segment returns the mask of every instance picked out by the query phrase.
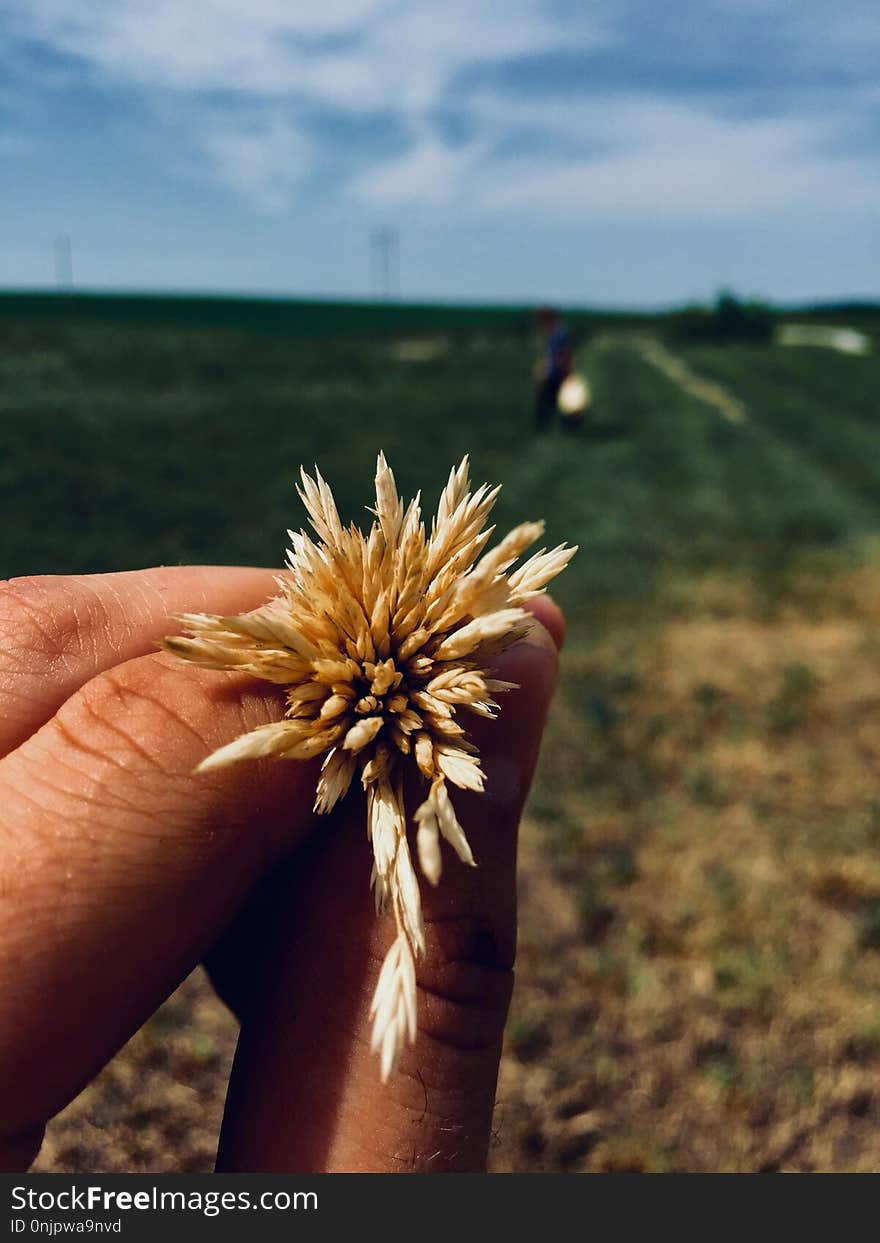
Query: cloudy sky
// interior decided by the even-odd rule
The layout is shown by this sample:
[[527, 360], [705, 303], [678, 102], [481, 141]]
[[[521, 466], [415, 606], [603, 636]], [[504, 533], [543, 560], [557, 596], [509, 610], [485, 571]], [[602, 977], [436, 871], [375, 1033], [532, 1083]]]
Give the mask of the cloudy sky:
[[0, 0], [0, 286], [53, 285], [55, 238], [71, 236], [75, 282], [80, 286], [363, 295], [371, 293], [370, 233], [381, 226], [399, 228], [404, 297], [650, 306], [710, 296], [722, 285], [781, 301], [880, 295], [880, 4], [871, 0], [308, 0]]

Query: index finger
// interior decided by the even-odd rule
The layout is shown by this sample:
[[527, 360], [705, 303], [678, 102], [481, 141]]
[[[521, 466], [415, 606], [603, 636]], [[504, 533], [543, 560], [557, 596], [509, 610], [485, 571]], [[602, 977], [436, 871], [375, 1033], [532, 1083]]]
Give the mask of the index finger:
[[42, 729], [0, 762], [0, 1164], [9, 1141], [31, 1134], [72, 1098], [200, 960], [240, 908], [256, 881], [277, 859], [302, 842], [311, 830], [316, 771], [309, 763], [263, 761], [193, 777], [194, 766], [221, 741], [283, 717], [284, 701], [276, 688], [239, 675], [188, 668], [159, 651], [119, 665], [88, 681]]
[[67, 699], [94, 677], [116, 665], [154, 651], [158, 640], [174, 628], [170, 618], [177, 613], [208, 611], [234, 615], [257, 607], [277, 591], [272, 570], [246, 567], [202, 566], [172, 566], [95, 575], [21, 577], [0, 583], [0, 758], [16, 748], [48, 721]]

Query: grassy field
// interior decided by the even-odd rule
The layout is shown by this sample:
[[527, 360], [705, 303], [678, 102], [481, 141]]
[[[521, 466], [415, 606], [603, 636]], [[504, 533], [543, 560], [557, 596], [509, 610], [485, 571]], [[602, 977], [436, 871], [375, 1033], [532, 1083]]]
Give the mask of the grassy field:
[[[679, 349], [690, 371], [725, 387], [747, 412], [734, 424], [654, 367], [637, 342], [663, 322], [582, 317], [579, 359], [595, 390], [594, 415], [578, 433], [532, 434], [529, 381], [535, 349], [524, 313], [392, 308], [264, 308], [251, 319], [224, 306], [52, 305], [0, 300], [0, 573], [96, 571], [182, 561], [278, 563], [287, 527], [302, 521], [292, 482], [299, 463], [317, 461], [350, 518], [367, 502], [375, 450], [384, 447], [405, 492], [435, 493], [453, 460], [470, 451], [477, 477], [505, 482], [498, 522], [546, 516], [549, 540], [579, 542], [583, 550], [558, 586], [571, 625], [564, 674], [523, 836], [521, 961], [501, 1079], [492, 1161], [495, 1169], [638, 1170], [879, 1169], [880, 975], [880, 358], [765, 346]], [[95, 1085], [51, 1128], [40, 1169], [207, 1169], [234, 1030], [195, 979], [138, 1036]]]

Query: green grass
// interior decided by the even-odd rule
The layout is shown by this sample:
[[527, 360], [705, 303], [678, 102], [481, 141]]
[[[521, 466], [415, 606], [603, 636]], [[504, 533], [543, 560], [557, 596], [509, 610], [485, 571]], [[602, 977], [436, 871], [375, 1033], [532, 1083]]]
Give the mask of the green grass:
[[[585, 624], [617, 601], [638, 601], [657, 592], [659, 574], [724, 565], [777, 576], [793, 560], [821, 549], [852, 550], [877, 524], [880, 499], [876, 417], [870, 402], [878, 374], [876, 359], [831, 359], [835, 380], [819, 382], [830, 362], [816, 351], [694, 350], [695, 365], [735, 385], [755, 413], [748, 425], [728, 425], [626, 348], [580, 351], [595, 390], [595, 417], [579, 435], [533, 436], [530, 411], [532, 346], [516, 327], [514, 314], [465, 312], [454, 334], [439, 332], [440, 353], [425, 362], [406, 361], [395, 354], [394, 342], [417, 335], [422, 323], [394, 307], [398, 336], [365, 319], [362, 336], [351, 336], [351, 308], [342, 308], [340, 338], [236, 326], [196, 326], [193, 311], [168, 323], [31, 315], [12, 316], [8, 303], [0, 320], [0, 570], [4, 573], [92, 571], [182, 561], [279, 563], [286, 528], [302, 520], [292, 484], [299, 464], [318, 462], [351, 517], [368, 501], [374, 453], [384, 447], [405, 491], [435, 495], [451, 462], [470, 451], [476, 475], [506, 484], [497, 516], [502, 524], [529, 513], [547, 517], [549, 539], [578, 541], [585, 549], [559, 587], [562, 598]], [[827, 391], [838, 403], [829, 418]]]

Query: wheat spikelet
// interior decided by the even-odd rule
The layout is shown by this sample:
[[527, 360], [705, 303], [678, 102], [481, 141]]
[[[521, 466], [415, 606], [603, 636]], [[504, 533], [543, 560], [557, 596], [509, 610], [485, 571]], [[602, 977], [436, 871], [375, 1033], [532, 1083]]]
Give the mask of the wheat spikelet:
[[494, 696], [513, 687], [488, 675], [495, 657], [525, 633], [529, 616], [522, 606], [564, 568], [577, 549], [563, 546], [536, 553], [510, 575], [508, 569], [543, 532], [543, 523], [529, 522], [516, 527], [489, 553], [483, 551], [494, 529], [485, 525], [500, 489], [483, 485], [471, 493], [467, 457], [452, 470], [427, 536], [418, 496], [405, 508], [382, 453], [377, 461], [375, 521], [367, 533], [343, 526], [330, 488], [316, 469], [314, 479], [303, 470], [298, 491], [319, 542], [304, 532], [289, 532], [288, 572], [277, 579], [280, 594], [259, 609], [239, 617], [184, 615], [187, 636], [166, 638], [162, 646], [184, 659], [207, 668], [240, 671], [287, 687], [286, 719], [243, 735], [207, 757], [196, 771], [205, 771], [250, 758], [269, 756], [302, 759], [324, 756], [315, 796], [315, 811], [325, 815], [345, 796], [356, 776], [366, 794], [367, 831], [373, 853], [372, 883], [378, 912], [391, 910], [398, 933], [383, 965], [373, 1002], [373, 1047], [379, 1053], [382, 1080], [390, 1074], [406, 1041], [416, 1037], [416, 959], [426, 948], [420, 893], [410, 851], [402, 789], [407, 766], [419, 773], [428, 790], [414, 814], [417, 858], [422, 875], [434, 886], [442, 875], [442, 840], [470, 867], [476, 863], [450, 799], [448, 785], [481, 792], [485, 781], [479, 758], [458, 715], [463, 711], [493, 719], [499, 708]]

